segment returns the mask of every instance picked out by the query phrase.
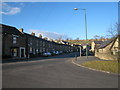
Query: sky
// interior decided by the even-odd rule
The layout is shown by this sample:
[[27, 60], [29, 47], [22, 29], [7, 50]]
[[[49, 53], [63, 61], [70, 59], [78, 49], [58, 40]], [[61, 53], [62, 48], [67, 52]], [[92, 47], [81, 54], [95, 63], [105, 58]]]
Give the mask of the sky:
[[[92, 39], [96, 35], [102, 36], [106, 36], [108, 34], [107, 31], [109, 28], [117, 22], [118, 22], [118, 3], [116, 2], [3, 2], [2, 5], [2, 11], [0, 11], [0, 14], [2, 14], [2, 24], [9, 25], [17, 28], [18, 29], [23, 28], [24, 30], [24, 32], [28, 33], [35, 32], [37, 37], [40, 33], [41, 35], [42, 33], [43, 37], [47, 37], [52, 39], [56, 39], [61, 37], [63, 39], [69, 38], [74, 39], [78, 38], [80, 39], [84, 39], [86, 38], [85, 25], [84, 11], [80, 9], [86, 9], [87, 21], [87, 31], [88, 39]], [[78, 10], [76, 11], [72, 9], [74, 8], [78, 8]]]

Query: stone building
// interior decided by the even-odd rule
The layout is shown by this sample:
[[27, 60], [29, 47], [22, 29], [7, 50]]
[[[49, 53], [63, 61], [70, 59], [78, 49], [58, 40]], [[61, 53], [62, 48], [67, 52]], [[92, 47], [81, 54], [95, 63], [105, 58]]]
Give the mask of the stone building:
[[41, 38], [35, 36], [35, 33], [32, 32], [31, 34], [24, 33], [26, 37], [26, 47], [27, 57], [29, 58], [30, 57], [34, 57], [39, 56], [39, 54], [43, 52], [43, 42]]
[[14, 27], [9, 26], [1, 24], [2, 30], [2, 57], [5, 58], [11, 58], [9, 57], [14, 58], [25, 58], [26, 56], [26, 43], [25, 38], [26, 40], [24, 33], [21, 32], [21, 29], [20, 31]]
[[118, 50], [119, 52], [118, 48], [119, 44], [118, 35], [117, 37], [103, 42], [95, 51], [95, 56], [101, 58], [101, 59], [110, 60], [117, 60], [118, 56]]
[[101, 43], [103, 43], [103, 41], [92, 41], [91, 46], [91, 51], [94, 52], [96, 48], [100, 46]]
[[18, 30], [17, 28], [6, 25], [2, 25], [1, 23], [2, 31], [2, 38], [3, 44], [2, 42], [3, 49], [2, 47], [3, 58], [7, 57], [10, 58], [25, 58], [36, 57], [41, 56], [41, 54], [45, 52], [62, 51], [64, 53], [76, 52], [78, 49], [78, 47], [69, 45], [69, 44], [64, 42], [64, 43], [59, 42], [58, 44], [58, 42], [54, 42], [53, 40], [44, 39], [40, 34], [39, 37], [35, 36], [35, 34], [33, 31], [31, 34], [25, 33], [23, 29], [22, 28]]

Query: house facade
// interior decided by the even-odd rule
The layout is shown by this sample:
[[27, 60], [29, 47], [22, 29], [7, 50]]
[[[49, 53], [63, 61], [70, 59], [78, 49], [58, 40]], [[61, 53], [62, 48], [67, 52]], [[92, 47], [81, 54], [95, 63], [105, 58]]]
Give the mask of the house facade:
[[118, 48], [119, 44], [118, 35], [117, 37], [103, 42], [95, 51], [95, 56], [101, 59], [110, 60], [118, 60], [118, 53], [119, 49]]
[[91, 46], [91, 51], [94, 52], [96, 48], [100, 46], [100, 44], [104, 41], [92, 41]]
[[26, 56], [26, 44], [25, 35], [18, 30], [14, 27], [9, 26], [5, 25], [2, 25], [1, 23], [2, 31], [2, 54], [3, 58], [10, 58], [8, 57], [15, 58], [25, 58]]
[[6, 25], [1, 24], [2, 34], [2, 57], [4, 58], [8, 57], [6, 58], [24, 58], [37, 57], [41, 55], [42, 53], [47, 52], [58, 51], [62, 51], [63, 53], [74, 52], [78, 51], [78, 47], [69, 45], [68, 43], [60, 43], [62, 42], [58, 43], [53, 41], [46, 40], [48, 39], [43, 39], [40, 35], [40, 37], [35, 36], [35, 34], [33, 31], [31, 34], [25, 33], [23, 29], [22, 28], [18, 30], [17, 28]]

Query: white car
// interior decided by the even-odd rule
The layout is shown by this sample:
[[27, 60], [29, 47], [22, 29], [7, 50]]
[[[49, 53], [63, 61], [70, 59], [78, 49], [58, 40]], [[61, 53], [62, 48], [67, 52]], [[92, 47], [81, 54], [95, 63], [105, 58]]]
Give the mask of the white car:
[[56, 55], [60, 54], [59, 51], [56, 51]]
[[50, 52], [47, 52], [43, 53], [43, 56], [51, 56], [51, 53]]

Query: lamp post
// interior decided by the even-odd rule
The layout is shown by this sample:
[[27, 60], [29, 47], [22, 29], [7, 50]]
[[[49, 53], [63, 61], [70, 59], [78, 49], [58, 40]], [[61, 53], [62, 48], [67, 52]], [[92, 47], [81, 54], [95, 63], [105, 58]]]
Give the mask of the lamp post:
[[[86, 13], [86, 9], [80, 9], [80, 10], [84, 10], [84, 14], [85, 22], [85, 26], [86, 38], [86, 56], [88, 59], [88, 54], [87, 41], [87, 22]], [[74, 8], [74, 10], [79, 10], [78, 8]]]

